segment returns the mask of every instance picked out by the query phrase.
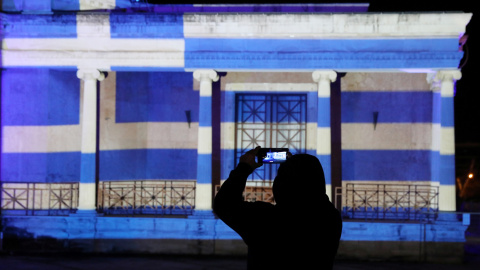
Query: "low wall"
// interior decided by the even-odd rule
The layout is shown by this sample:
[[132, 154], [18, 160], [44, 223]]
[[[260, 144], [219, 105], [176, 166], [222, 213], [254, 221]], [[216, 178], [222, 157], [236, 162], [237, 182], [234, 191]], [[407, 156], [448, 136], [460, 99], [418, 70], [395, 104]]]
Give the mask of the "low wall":
[[[81, 216], [55, 217], [51, 216], [2, 216], [2, 247], [4, 251], [15, 252], [61, 252], [106, 253], [174, 254], [183, 255], [245, 255], [247, 251], [246, 246], [238, 235], [220, 220], [213, 217], [204, 217], [173, 218]], [[442, 262], [463, 262], [465, 235], [468, 224], [464, 224], [453, 214], [447, 218], [438, 220], [434, 223], [425, 224], [419, 223], [369, 222], [344, 221], [341, 241], [337, 258], [342, 259], [419, 261]]]

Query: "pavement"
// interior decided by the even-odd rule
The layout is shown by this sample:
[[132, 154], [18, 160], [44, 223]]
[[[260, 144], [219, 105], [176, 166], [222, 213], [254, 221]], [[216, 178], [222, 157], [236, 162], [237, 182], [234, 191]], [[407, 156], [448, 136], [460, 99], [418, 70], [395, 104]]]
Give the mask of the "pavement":
[[[45, 254], [39, 255], [13, 254], [0, 254], [0, 270], [78, 270], [82, 269], [91, 270], [157, 270], [161, 269], [174, 270], [246, 270], [246, 259], [241, 257], [203, 256], [168, 256], [164, 255], [160, 256], [148, 255], [143, 256], [137, 255], [103, 255], [99, 254], [93, 255], [84, 254], [80, 255], [71, 255]], [[378, 270], [398, 270], [402, 269], [413, 270], [467, 270], [480, 269], [480, 264], [476, 263], [462, 264], [445, 264], [401, 262], [365, 261], [337, 261], [333, 270], [357, 270], [361, 269]]]

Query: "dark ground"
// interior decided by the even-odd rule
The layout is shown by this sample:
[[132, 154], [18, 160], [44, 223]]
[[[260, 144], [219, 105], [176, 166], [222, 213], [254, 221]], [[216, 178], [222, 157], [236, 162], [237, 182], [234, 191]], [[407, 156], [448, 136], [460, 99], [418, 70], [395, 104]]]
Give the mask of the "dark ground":
[[[95, 270], [148, 270], [152, 269], [185, 270], [221, 270], [235, 270], [246, 269], [245, 258], [212, 256], [201, 257], [183, 256], [139, 256], [127, 255], [123, 256], [105, 255], [57, 255], [53, 254], [45, 255], [16, 255], [0, 254], [0, 270], [74, 270], [78, 269]], [[480, 264], [445, 264], [401, 262], [359, 261], [337, 261], [334, 268], [336, 270], [354, 270], [359, 269], [382, 270], [398, 270], [402, 269], [415, 270], [427, 270], [431, 269], [440, 270], [476, 270], [480, 269]]]

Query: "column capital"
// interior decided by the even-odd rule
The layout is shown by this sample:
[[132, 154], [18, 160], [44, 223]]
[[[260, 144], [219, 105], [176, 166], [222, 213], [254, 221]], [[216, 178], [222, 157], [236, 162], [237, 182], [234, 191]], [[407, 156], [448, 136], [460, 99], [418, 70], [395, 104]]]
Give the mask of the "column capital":
[[199, 69], [194, 71], [193, 76], [196, 80], [200, 81], [204, 81], [207, 80], [215, 82], [219, 80], [219, 77], [216, 71], [212, 69]]
[[105, 77], [104, 73], [98, 70], [99, 69], [87, 68], [79, 68], [77, 72], [77, 78], [84, 80], [95, 80], [102, 81]]
[[461, 79], [462, 75], [460, 70], [457, 70], [454, 69], [450, 70], [440, 70], [437, 72], [435, 77], [439, 80], [442, 81], [450, 81], [457, 80]]
[[319, 82], [322, 81], [327, 80], [330, 82], [335, 82], [337, 77], [337, 73], [335, 71], [331, 70], [316, 70], [312, 73], [312, 77], [315, 82]]

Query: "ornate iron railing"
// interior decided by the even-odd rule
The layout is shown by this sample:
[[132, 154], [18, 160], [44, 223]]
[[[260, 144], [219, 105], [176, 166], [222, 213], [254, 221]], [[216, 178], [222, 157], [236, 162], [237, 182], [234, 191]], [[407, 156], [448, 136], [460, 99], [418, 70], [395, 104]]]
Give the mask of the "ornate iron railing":
[[68, 215], [76, 211], [78, 204], [78, 193], [79, 183], [1, 183], [0, 187], [1, 193], [1, 208], [3, 214], [20, 215]]
[[98, 211], [107, 215], [192, 215], [195, 208], [195, 201], [196, 181], [102, 181], [99, 186], [98, 207]]
[[[251, 181], [259, 185], [247, 186], [246, 186], [244, 191], [242, 195], [243, 195], [244, 200], [250, 202], [261, 201], [268, 202], [274, 204], [275, 204], [275, 202], [271, 185], [267, 186], [263, 185], [264, 184], [263, 180], [262, 182], [258, 181]], [[215, 194], [217, 193], [221, 186], [222, 185], [217, 185], [215, 190]]]
[[426, 220], [435, 219], [438, 215], [438, 202], [439, 186], [411, 184], [374, 184], [346, 183], [342, 192], [342, 208], [340, 209], [344, 218], [361, 219], [372, 219], [417, 220]]

